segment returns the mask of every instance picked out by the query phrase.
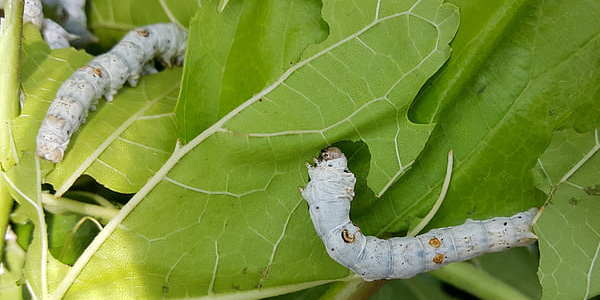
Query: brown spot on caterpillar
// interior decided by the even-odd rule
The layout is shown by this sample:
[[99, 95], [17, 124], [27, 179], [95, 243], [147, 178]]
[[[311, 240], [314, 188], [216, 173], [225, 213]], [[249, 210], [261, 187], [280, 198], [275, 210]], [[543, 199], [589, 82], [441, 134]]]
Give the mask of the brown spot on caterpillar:
[[136, 31], [136, 33], [143, 37], [148, 37], [149, 35], [149, 31], [145, 29], [140, 29]]
[[261, 98], [260, 97], [258, 101], [261, 102], [264, 100]]
[[444, 259], [444, 255], [439, 253], [435, 255], [432, 261], [435, 263], [439, 264], [443, 263]]
[[98, 68], [93, 68], [93, 70], [92, 70], [95, 75], [102, 77], [102, 70]]
[[435, 248], [439, 248], [442, 244], [442, 243], [438, 238], [434, 237], [429, 240], [429, 245], [430, 245]]
[[346, 229], [345, 228], [342, 232], [342, 239], [347, 243], [353, 243], [355, 240], [356, 239], [354, 234], [350, 234], [350, 232]]

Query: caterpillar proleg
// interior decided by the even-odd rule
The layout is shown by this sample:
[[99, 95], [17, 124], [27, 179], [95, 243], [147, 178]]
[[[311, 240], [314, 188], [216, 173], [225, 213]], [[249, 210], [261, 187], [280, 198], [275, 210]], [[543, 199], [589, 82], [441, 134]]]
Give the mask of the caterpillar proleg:
[[359, 228], [351, 222], [349, 215], [351, 202], [354, 196], [355, 177], [347, 168], [347, 159], [338, 148], [330, 147], [322, 150], [322, 160], [315, 160], [315, 167], [307, 163], [310, 182], [302, 191], [303, 198], [308, 202], [310, 215], [317, 233], [322, 240], [330, 257], [368, 281], [383, 279], [409, 278], [418, 274], [439, 268], [452, 262], [468, 260], [486, 253], [502, 251], [508, 248], [528, 245], [538, 239], [531, 229], [532, 221], [537, 211], [536, 207], [509, 217], [499, 217], [482, 221], [468, 220], [462, 225], [436, 229], [415, 237], [397, 237], [386, 240], [363, 235]]
[[163, 64], [169, 66], [173, 63], [182, 64], [186, 46], [187, 31], [172, 23], [158, 23], [130, 31], [110, 52], [98, 56], [88, 63], [77, 70], [62, 84], [49, 108], [40, 128], [36, 139], [37, 147], [37, 154], [41, 157], [56, 163], [61, 161], [71, 136], [86, 119], [88, 110], [94, 110], [99, 98], [103, 95], [109, 102], [127, 80], [131, 86], [136, 86], [144, 65], [154, 58], [158, 58]]

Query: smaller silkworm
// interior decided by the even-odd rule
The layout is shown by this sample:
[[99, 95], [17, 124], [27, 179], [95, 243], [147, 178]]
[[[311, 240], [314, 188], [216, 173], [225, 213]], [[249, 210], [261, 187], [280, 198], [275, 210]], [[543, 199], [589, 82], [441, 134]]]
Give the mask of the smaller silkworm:
[[307, 164], [310, 181], [305, 189], [301, 189], [303, 198], [308, 202], [310, 215], [317, 233], [322, 240], [330, 257], [353, 271], [367, 281], [383, 279], [406, 278], [444, 266], [452, 262], [467, 260], [489, 252], [498, 252], [512, 247], [525, 246], [538, 239], [531, 229], [532, 222], [537, 210], [533, 208], [525, 212], [518, 213], [511, 217], [500, 217], [482, 221], [468, 220], [462, 225], [436, 229], [415, 237], [398, 237], [385, 240], [370, 236], [364, 236], [358, 227], [352, 223], [349, 217], [350, 203], [353, 199], [356, 180], [353, 174], [348, 170], [346, 157], [337, 147], [325, 148], [321, 153], [323, 160], [316, 160], [316, 166]]
[[166, 23], [150, 25], [131, 31], [110, 51], [97, 57], [84, 66], [78, 69], [62, 84], [49, 108], [40, 128], [36, 139], [38, 156], [57, 163], [61, 161], [71, 136], [86, 119], [88, 110], [94, 110], [99, 98], [103, 95], [109, 102], [127, 80], [131, 86], [136, 86], [146, 64], [154, 58], [158, 58], [164, 65], [182, 64], [186, 46], [187, 32], [174, 24]]

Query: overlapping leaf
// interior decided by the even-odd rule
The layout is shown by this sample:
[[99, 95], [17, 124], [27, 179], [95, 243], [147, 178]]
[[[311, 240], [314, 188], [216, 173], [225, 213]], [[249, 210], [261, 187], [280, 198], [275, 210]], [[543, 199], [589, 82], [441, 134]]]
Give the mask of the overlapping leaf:
[[597, 263], [600, 259], [600, 183], [600, 140], [598, 129], [585, 133], [577, 133], [572, 130], [565, 130], [555, 133], [552, 142], [540, 159], [536, 168], [538, 186], [548, 194], [548, 202], [541, 217], [534, 227], [540, 239], [540, 266], [538, 274], [543, 287], [543, 299], [587, 299], [600, 293], [600, 268]]
[[205, 5], [199, 10], [191, 25], [193, 31], [188, 41], [190, 48], [188, 52], [185, 75], [183, 80], [182, 91], [176, 110], [179, 126], [178, 135], [182, 142], [186, 143], [249, 98], [260, 91], [279, 77], [286, 70], [299, 61], [302, 53], [307, 45], [321, 42], [328, 35], [328, 27], [321, 17], [321, 1], [315, 0], [289, 1], [269, 0], [271, 1], [240, 1], [228, 4], [222, 13], [217, 13], [216, 3]]
[[[431, 228], [460, 224], [467, 218], [480, 219], [512, 214], [541, 204], [545, 198], [536, 188], [530, 171], [549, 142], [553, 131], [561, 126], [574, 126], [589, 127], [589, 122], [600, 117], [600, 103], [597, 99], [600, 79], [600, 73], [596, 71], [600, 67], [599, 8], [596, 4], [580, 1], [567, 4], [560, 1], [531, 1], [515, 11], [520, 13], [499, 37], [499, 41], [492, 40], [485, 46], [493, 48], [485, 63], [464, 75], [464, 87], [447, 95], [453, 95], [439, 117], [439, 122], [419, 159], [408, 174], [404, 176], [370, 210], [371, 215], [360, 214], [354, 221], [362, 225], [363, 230], [370, 233], [395, 232], [406, 228], [405, 219], [425, 215], [437, 197], [444, 176], [448, 149], [453, 149], [455, 160], [453, 175], [448, 194], [436, 216], [430, 224]], [[468, 1], [457, 2], [473, 15], [463, 15], [457, 40], [464, 41], [455, 45], [458, 52], [465, 52], [472, 43], [472, 28], [479, 22], [477, 14], [480, 3]], [[469, 59], [460, 64], [449, 62], [446, 73], [452, 75], [468, 67]], [[437, 89], [433, 89], [431, 98], [425, 93], [417, 101], [436, 101], [431, 107], [437, 107]], [[506, 12], [501, 8], [498, 13]]]

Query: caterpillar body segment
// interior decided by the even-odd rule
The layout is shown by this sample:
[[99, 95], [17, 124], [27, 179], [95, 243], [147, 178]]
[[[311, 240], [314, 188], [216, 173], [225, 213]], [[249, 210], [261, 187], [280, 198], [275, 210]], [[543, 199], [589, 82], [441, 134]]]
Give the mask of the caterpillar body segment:
[[367, 281], [383, 279], [407, 278], [442, 267], [452, 262], [468, 260], [486, 253], [502, 251], [514, 247], [525, 246], [535, 241], [537, 237], [531, 230], [531, 224], [538, 209], [534, 208], [527, 211], [518, 213], [511, 217], [500, 217], [482, 221], [468, 220], [462, 225], [436, 229], [415, 237], [398, 237], [385, 240], [370, 236], [366, 236], [349, 219], [350, 204], [354, 196], [355, 177], [347, 168], [347, 160], [339, 149], [331, 147], [322, 151], [323, 160], [317, 162], [315, 166], [308, 165], [310, 181], [302, 191], [302, 195], [309, 205], [310, 215], [317, 233], [322, 240], [330, 257], [353, 271]]

